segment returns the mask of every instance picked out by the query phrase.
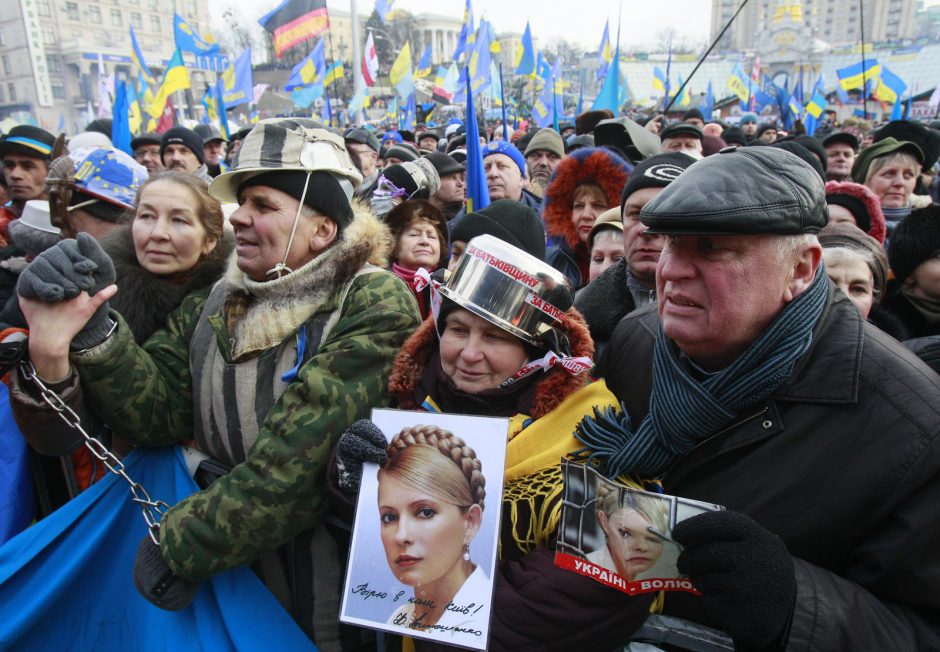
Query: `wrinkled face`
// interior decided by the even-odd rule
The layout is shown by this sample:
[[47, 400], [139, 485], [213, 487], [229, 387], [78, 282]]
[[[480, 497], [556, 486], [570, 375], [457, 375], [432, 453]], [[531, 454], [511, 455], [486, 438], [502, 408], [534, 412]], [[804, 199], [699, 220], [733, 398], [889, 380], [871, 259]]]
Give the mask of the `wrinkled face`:
[[828, 204], [829, 216], [829, 223], [848, 223], [858, 227], [857, 222], [853, 214], [846, 207], [836, 204]]
[[767, 129], [760, 135], [758, 139], [761, 143], [766, 144], [770, 144], [774, 143], [777, 139], [777, 131], [774, 129]]
[[779, 262], [771, 236], [757, 235], [753, 236], [667, 236], [656, 273], [658, 307], [664, 333], [697, 363], [709, 369], [720, 369], [733, 361], [757, 339], [785, 305], [784, 296], [793, 273], [793, 266]]
[[433, 135], [423, 135], [418, 142], [420, 149], [424, 149], [434, 151], [436, 151], [438, 142], [438, 138]]
[[163, 155], [163, 162], [166, 169], [171, 170], [176, 170], [184, 172], [195, 172], [201, 165], [195, 153], [183, 144], [168, 144], [164, 150]]
[[160, 180], [148, 184], [141, 193], [132, 227], [132, 233], [137, 259], [141, 266], [152, 274], [160, 276], [179, 274], [191, 270], [199, 261], [202, 256], [209, 253], [215, 246], [215, 241], [207, 239], [207, 232], [198, 215], [199, 205], [190, 190], [170, 181]]
[[511, 334], [465, 309], [455, 309], [446, 316], [444, 330], [440, 339], [440, 356], [443, 370], [459, 390], [471, 394], [497, 388], [519, 370], [528, 360], [523, 342]]
[[631, 582], [637, 575], [653, 567], [663, 552], [663, 540], [650, 530], [653, 524], [642, 514], [628, 506], [615, 511], [609, 517], [603, 512], [598, 512], [598, 521], [606, 535], [608, 549], [615, 564], [617, 573]]
[[143, 144], [133, 151], [133, 156], [135, 160], [148, 170], [148, 173], [152, 176], [164, 170], [163, 163], [160, 156], [160, 148], [158, 144]]
[[9, 195], [12, 200], [18, 202], [25, 202], [30, 200], [46, 198], [45, 181], [48, 171], [48, 164], [45, 160], [20, 154], [8, 153], [3, 158], [3, 166]]
[[[378, 502], [381, 524], [381, 537], [389, 569], [402, 584], [414, 587], [424, 587], [461, 573], [463, 546], [474, 532], [468, 515], [461, 512], [458, 506], [416, 489], [401, 481], [394, 475], [381, 471], [379, 475]], [[479, 510], [479, 506], [472, 506], [470, 510]]]
[[909, 285], [915, 294], [924, 298], [940, 301], [940, 258], [935, 257], [920, 264], [909, 277], [905, 280], [905, 284]]
[[623, 230], [624, 253], [627, 260], [627, 266], [634, 277], [649, 288], [655, 287], [656, 268], [665, 242], [665, 236], [647, 234], [647, 228], [640, 220], [640, 212], [645, 205], [663, 189], [661, 188], [642, 188], [630, 194], [624, 205], [623, 212]]
[[692, 136], [687, 136], [682, 135], [668, 138], [662, 140], [662, 148], [664, 152], [687, 152], [692, 151], [701, 154], [702, 150], [702, 141]]
[[378, 153], [365, 144], [350, 141], [346, 141], [346, 147], [353, 161], [359, 168], [364, 178], [369, 177], [376, 169], [376, 165], [378, 158]]
[[433, 224], [423, 219], [417, 218], [402, 232], [398, 239], [395, 251], [395, 259], [398, 264], [409, 270], [416, 270], [422, 267], [432, 271], [437, 268], [440, 257], [442, 244], [437, 230]]
[[526, 161], [531, 179], [545, 185], [562, 159], [555, 153], [544, 150], [540, 150], [529, 153], [526, 157]]
[[876, 172], [865, 184], [879, 199], [883, 208], [901, 208], [908, 205], [915, 186], [919, 170], [900, 159], [887, 164]]
[[589, 280], [593, 280], [607, 269], [621, 260], [624, 256], [623, 238], [619, 232], [608, 227], [595, 234], [591, 253], [589, 271]]
[[579, 240], [583, 243], [587, 243], [592, 228], [598, 216], [609, 208], [606, 199], [597, 188], [590, 186], [581, 186], [575, 190], [573, 198], [571, 220], [577, 232]]
[[827, 169], [827, 175], [831, 178], [848, 178], [851, 174], [851, 170], [855, 160], [856, 155], [854, 149], [849, 145], [842, 143], [832, 143], [826, 149], [828, 162]]
[[203, 145], [204, 156], [206, 163], [212, 165], [218, 165], [224, 156], [225, 148], [225, 143], [221, 140], [215, 140]]
[[828, 254], [825, 248], [823, 254], [827, 275], [856, 306], [864, 319], [867, 319], [874, 302], [874, 289], [871, 269], [861, 256], [850, 256], [845, 253], [836, 257]]
[[[239, 207], [229, 218], [236, 237], [237, 267], [253, 280], [262, 281], [272, 278], [266, 274], [284, 260], [294, 221], [300, 202], [287, 193], [265, 186], [251, 186], [240, 192]], [[327, 218], [320, 216], [301, 215], [286, 263], [292, 269], [297, 269], [315, 257], [309, 246], [310, 239], [316, 230], [319, 222]]]
[[441, 185], [435, 197], [440, 203], [447, 204], [457, 202], [464, 202], [466, 195], [465, 172], [459, 172], [441, 178]]
[[488, 155], [483, 161], [489, 194], [492, 201], [505, 198], [517, 201], [521, 200], [524, 181], [521, 171], [513, 159], [506, 155], [497, 153]]

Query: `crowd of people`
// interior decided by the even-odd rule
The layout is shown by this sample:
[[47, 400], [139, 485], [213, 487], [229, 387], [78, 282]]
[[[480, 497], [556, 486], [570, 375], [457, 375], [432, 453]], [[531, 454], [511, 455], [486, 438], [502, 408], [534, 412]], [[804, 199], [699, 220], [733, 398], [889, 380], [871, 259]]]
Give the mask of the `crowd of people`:
[[[510, 422], [489, 647], [494, 650], [620, 649], [636, 637], [652, 610], [716, 630], [743, 649], [932, 649], [940, 647], [940, 560], [940, 207], [937, 203], [940, 125], [901, 121], [878, 125], [852, 119], [818, 134], [790, 133], [747, 112], [732, 125], [692, 110], [679, 117], [621, 118], [604, 111], [585, 112], [559, 131], [479, 124], [489, 206], [467, 206], [467, 131], [460, 121], [410, 131], [364, 127], [336, 130], [304, 118], [267, 118], [227, 139], [209, 125], [135, 137], [132, 157], [102, 141], [106, 124], [67, 139], [27, 125], [0, 136], [0, 341], [18, 346], [41, 380], [78, 414], [87, 431], [120, 457], [138, 446], [182, 445], [192, 452], [199, 491], [168, 509], [155, 537], [141, 540], [132, 577], [139, 593], [162, 610], [186, 609], [207, 577], [249, 564], [311, 640], [322, 650], [376, 649], [375, 632], [338, 621], [353, 510], [365, 462], [379, 463], [385, 511], [401, 512], [402, 495], [429, 494], [442, 505], [441, 528], [478, 528], [485, 486], [473, 452], [449, 432], [400, 436], [390, 442], [366, 419], [373, 407], [504, 417]], [[679, 569], [701, 593], [633, 597], [553, 565], [563, 492], [561, 458], [588, 460], [612, 480], [726, 507], [676, 524]], [[39, 520], [108, 473], [17, 365], [7, 377], [13, 416], [30, 449]], [[446, 616], [437, 597], [482, 571], [457, 549], [452, 556], [403, 571], [402, 582], [415, 588], [408, 619], [429, 628]], [[630, 569], [611, 514], [599, 502], [611, 565]], [[385, 548], [407, 549], [414, 536], [388, 530]], [[425, 651], [444, 646], [417, 638], [403, 643]]]

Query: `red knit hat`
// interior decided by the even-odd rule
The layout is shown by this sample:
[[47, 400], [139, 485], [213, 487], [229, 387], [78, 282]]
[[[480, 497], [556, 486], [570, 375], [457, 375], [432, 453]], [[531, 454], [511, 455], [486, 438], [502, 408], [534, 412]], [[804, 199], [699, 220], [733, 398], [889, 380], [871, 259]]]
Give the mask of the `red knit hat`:
[[[836, 204], [844, 207], [853, 213], [860, 228], [866, 215], [870, 225], [866, 232], [880, 243], [884, 244], [886, 233], [886, 224], [880, 202], [875, 194], [865, 186], [854, 182], [846, 182], [828, 181], [825, 186], [827, 204]], [[865, 215], [859, 215], [859, 211], [864, 211]], [[864, 218], [861, 222], [858, 217]]]

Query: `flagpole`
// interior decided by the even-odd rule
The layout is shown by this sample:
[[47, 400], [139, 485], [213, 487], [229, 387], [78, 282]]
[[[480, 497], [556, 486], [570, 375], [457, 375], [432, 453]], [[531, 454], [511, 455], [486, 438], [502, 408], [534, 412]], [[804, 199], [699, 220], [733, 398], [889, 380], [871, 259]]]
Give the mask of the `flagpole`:
[[[741, 4], [737, 10], [700, 59], [680, 88], [663, 112], [664, 113], [668, 112], [674, 102], [676, 97], [680, 97], [685, 87], [691, 80], [697, 71], [730, 27], [734, 21], [741, 12], [748, 2], [748, 0], [742, 0]], [[751, 84], [748, 84], [750, 95], [750, 90]]]
[[[350, 0], [351, 31], [352, 45], [352, 63], [354, 83], [354, 95], [358, 94], [361, 90], [365, 88], [365, 83], [362, 74], [362, 63], [363, 59], [362, 46], [360, 39], [357, 5], [357, 0]], [[358, 111], [356, 116], [352, 118], [353, 124], [357, 125], [362, 123], [364, 114], [364, 107]]]
[[864, 119], [868, 120], [867, 99], [868, 94], [867, 83], [867, 78], [865, 62], [865, 44], [864, 29], [863, 6], [862, 0], [858, 0], [860, 27], [861, 53], [862, 77], [862, 89], [864, 113]]
[[505, 93], [503, 75], [503, 65], [501, 62], [498, 68], [499, 72], [501, 108], [503, 127], [503, 135], [506, 142], [510, 140], [509, 136], [506, 111]]
[[[332, 62], [331, 66], [335, 66], [336, 62], [332, 41], [332, 30], [327, 30], [330, 55]], [[335, 70], [333, 71], [334, 79], [330, 86], [331, 88], [335, 88], [337, 84], [335, 78]], [[332, 94], [333, 99], [338, 100], [339, 98], [333, 93], [327, 90], [327, 95], [329, 98]], [[329, 127], [333, 127], [332, 109], [330, 112], [330, 122]], [[327, 66], [324, 74], [326, 77], [326, 70], [330, 70]]]

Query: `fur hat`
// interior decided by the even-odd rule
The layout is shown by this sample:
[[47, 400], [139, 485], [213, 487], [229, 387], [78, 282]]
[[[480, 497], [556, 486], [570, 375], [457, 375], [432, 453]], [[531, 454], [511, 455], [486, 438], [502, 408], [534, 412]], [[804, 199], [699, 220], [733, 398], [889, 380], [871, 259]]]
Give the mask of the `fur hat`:
[[584, 112], [576, 117], [575, 124], [576, 135], [580, 135], [592, 133], [596, 125], [602, 120], [615, 118], [613, 114], [610, 110], [605, 109], [601, 110]]
[[583, 148], [562, 159], [552, 176], [546, 188], [543, 207], [543, 216], [548, 234], [563, 236], [569, 246], [574, 247], [581, 241], [571, 218], [574, 195], [578, 186], [590, 182], [600, 186], [605, 194], [608, 209], [618, 205], [621, 193], [629, 177], [632, 167], [625, 161], [608, 150], [600, 148]]
[[940, 256], [940, 205], [933, 204], [925, 208], [912, 210], [911, 214], [902, 220], [894, 229], [888, 246], [888, 257], [892, 271], [898, 282], [903, 283], [923, 262]]
[[889, 123], [874, 133], [873, 144], [890, 137], [898, 141], [907, 141], [915, 143], [923, 153], [922, 169], [926, 171], [930, 169], [940, 157], [940, 133], [935, 131], [920, 123], [907, 120], [896, 120]]
[[880, 202], [873, 192], [863, 185], [851, 182], [828, 181], [825, 186], [827, 204], [833, 204], [842, 206], [851, 212], [856, 221], [857, 226], [880, 243], [884, 243], [886, 235], [886, 225]]

